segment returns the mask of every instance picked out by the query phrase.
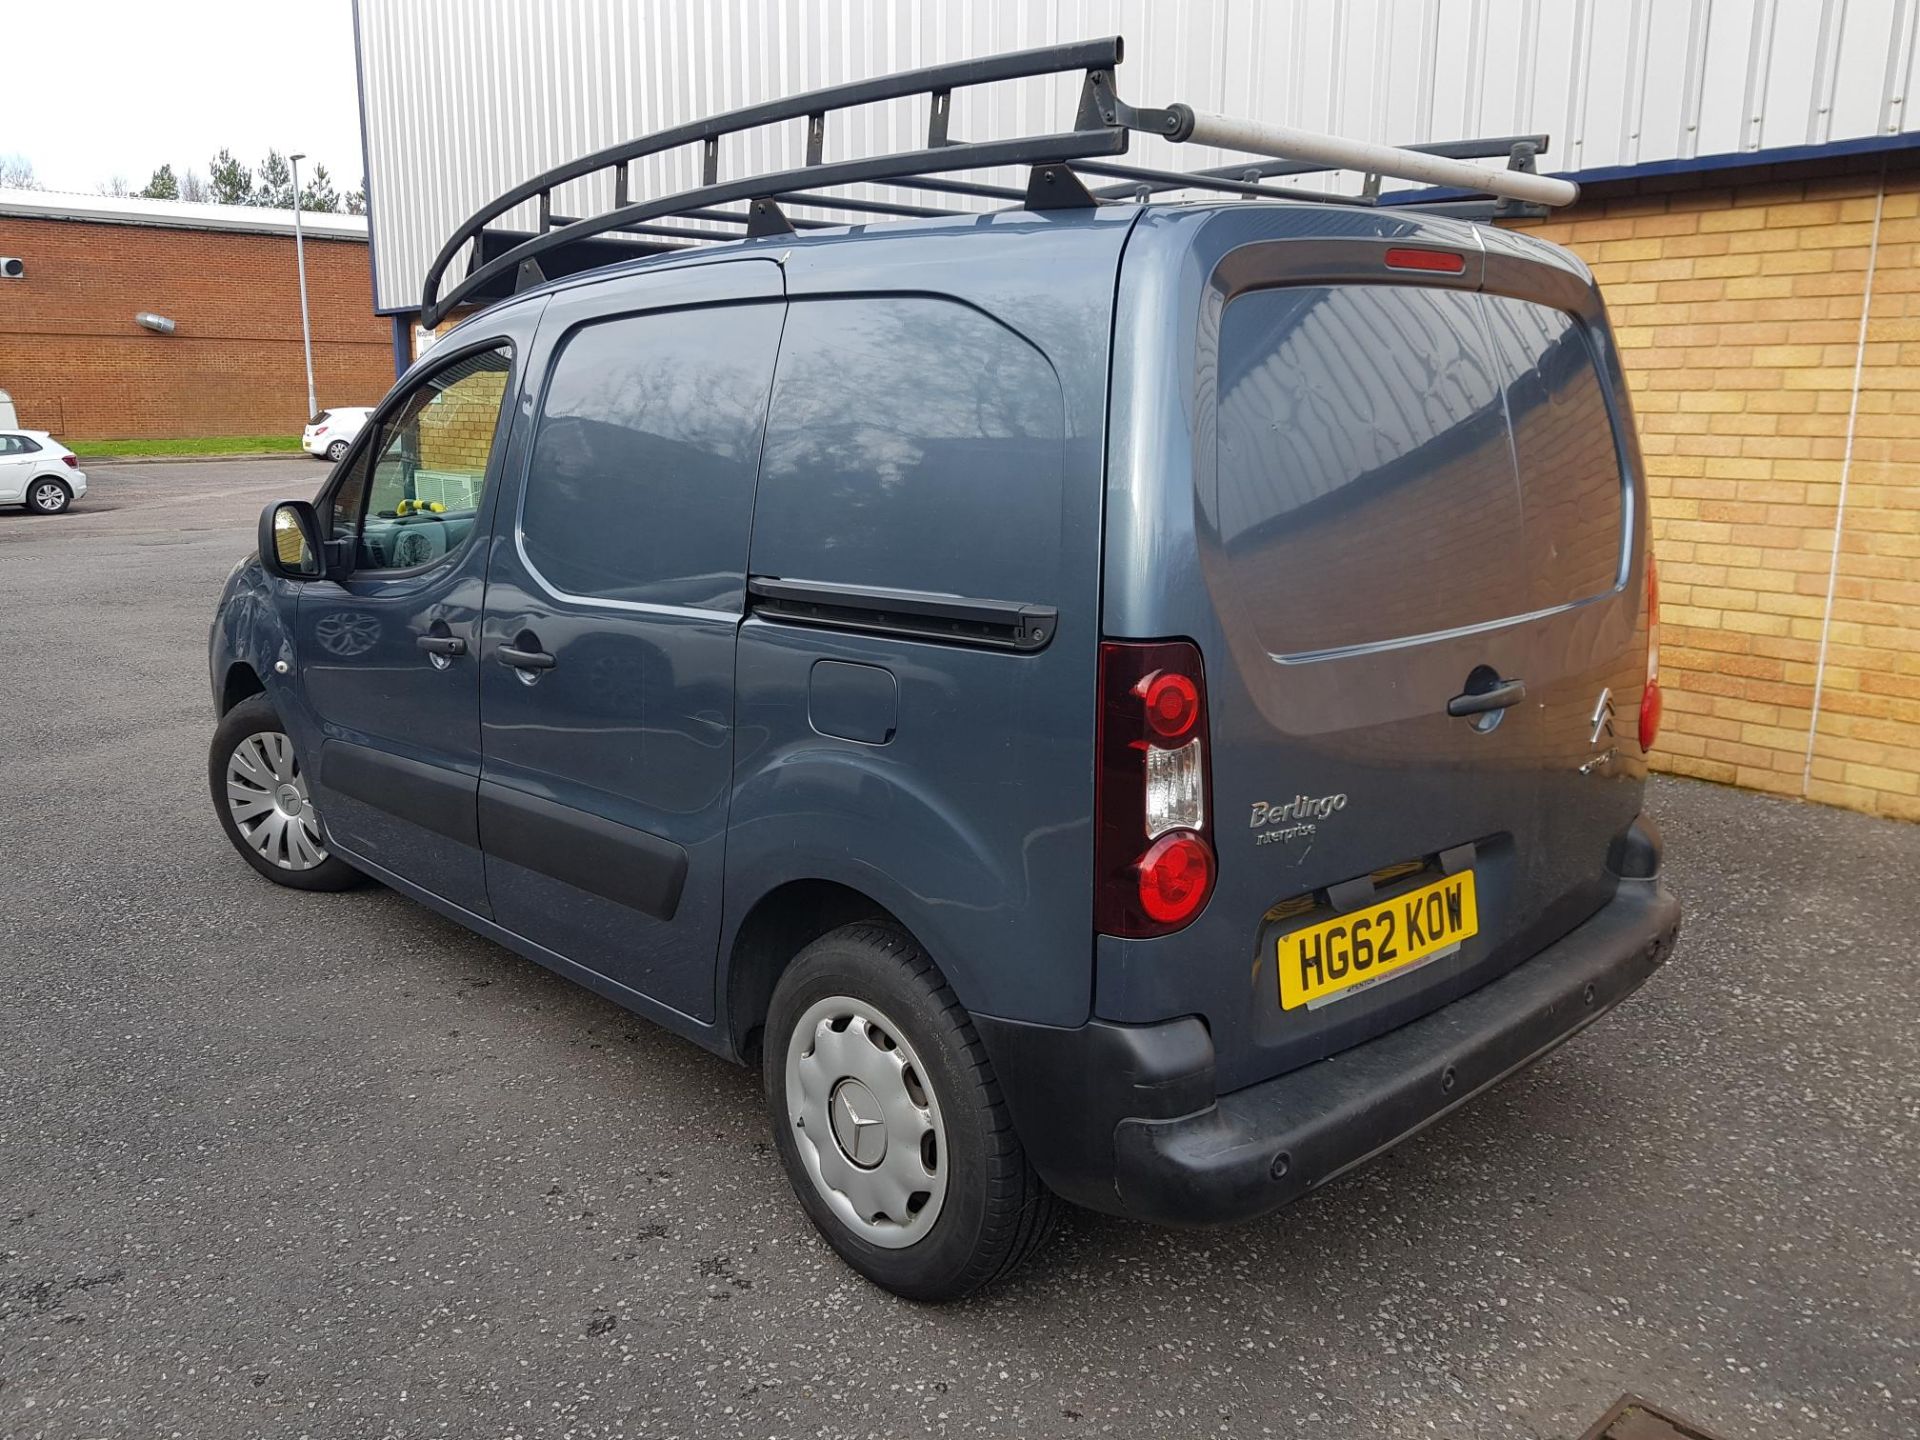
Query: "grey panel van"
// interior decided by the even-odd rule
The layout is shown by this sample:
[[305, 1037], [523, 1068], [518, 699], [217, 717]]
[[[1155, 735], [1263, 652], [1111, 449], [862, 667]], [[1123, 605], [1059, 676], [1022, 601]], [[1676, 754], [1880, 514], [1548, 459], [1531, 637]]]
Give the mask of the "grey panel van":
[[[749, 198], [744, 238], [678, 248], [660, 201], [627, 208], [572, 249], [522, 234], [503, 268], [478, 246], [465, 299], [489, 299], [398, 382], [314, 499], [269, 506], [254, 555], [226, 583], [211, 634], [213, 805], [241, 857], [269, 881], [321, 892], [372, 878], [764, 1076], [773, 1136], [801, 1206], [852, 1267], [904, 1296], [950, 1298], [996, 1279], [1040, 1245], [1061, 1201], [1173, 1225], [1243, 1220], [1297, 1200], [1471, 1099], [1617, 1006], [1669, 956], [1679, 921], [1642, 791], [1658, 720], [1656, 605], [1642, 472], [1621, 366], [1592, 276], [1564, 250], [1429, 207], [1241, 198], [1167, 205], [1090, 189], [1121, 166], [1059, 163], [1057, 142], [1004, 209], [948, 215], [848, 198], [856, 223], [799, 223], [793, 176], [674, 198], [681, 211]], [[974, 185], [932, 144], [892, 172], [937, 195]], [[1060, 47], [1098, 100], [1111, 52]], [[932, 70], [907, 79], [936, 97], [968, 77]], [[1110, 129], [1094, 104], [1073, 135]]]

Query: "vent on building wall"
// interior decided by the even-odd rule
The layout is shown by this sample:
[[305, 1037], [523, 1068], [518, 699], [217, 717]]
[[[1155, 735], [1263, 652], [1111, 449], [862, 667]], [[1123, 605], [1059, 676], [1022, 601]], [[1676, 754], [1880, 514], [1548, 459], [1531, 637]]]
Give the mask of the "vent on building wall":
[[22, 259], [15, 257], [0, 257], [0, 278], [14, 279], [23, 278], [25, 273], [25, 265]]

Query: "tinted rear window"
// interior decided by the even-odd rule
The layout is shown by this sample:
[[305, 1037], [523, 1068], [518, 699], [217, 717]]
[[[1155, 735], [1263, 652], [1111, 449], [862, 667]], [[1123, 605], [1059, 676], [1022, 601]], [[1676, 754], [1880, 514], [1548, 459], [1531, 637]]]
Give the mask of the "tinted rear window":
[[1607, 590], [1614, 583], [1622, 547], [1621, 477], [1601, 388], [1579, 325], [1557, 310], [1460, 291], [1397, 286], [1330, 286], [1255, 291], [1232, 300], [1221, 320], [1214, 517], [1232, 572], [1237, 602], [1249, 606], [1264, 645], [1275, 654], [1296, 654], [1376, 643], [1495, 621]]

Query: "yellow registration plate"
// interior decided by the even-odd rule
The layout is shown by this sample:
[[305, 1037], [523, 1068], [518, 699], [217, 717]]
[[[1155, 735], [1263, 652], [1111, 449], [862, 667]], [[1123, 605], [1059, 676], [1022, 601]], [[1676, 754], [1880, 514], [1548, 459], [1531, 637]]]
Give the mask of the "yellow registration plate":
[[1478, 924], [1473, 873], [1465, 870], [1394, 898], [1279, 937], [1277, 968], [1283, 1010], [1306, 1006], [1419, 963], [1477, 933]]

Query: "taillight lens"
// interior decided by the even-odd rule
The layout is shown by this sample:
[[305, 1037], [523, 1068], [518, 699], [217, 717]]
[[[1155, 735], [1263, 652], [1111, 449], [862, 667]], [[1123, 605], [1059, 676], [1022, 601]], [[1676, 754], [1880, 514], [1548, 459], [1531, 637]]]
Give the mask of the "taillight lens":
[[69, 468], [79, 469], [79, 462], [77, 456], [69, 453], [62, 456], [63, 463]]
[[1659, 617], [1659, 592], [1655, 559], [1650, 549], [1647, 558], [1647, 646], [1646, 679], [1640, 708], [1638, 728], [1640, 747], [1644, 753], [1650, 751], [1656, 741], [1662, 716], [1662, 698], [1658, 681], [1660, 632]]
[[1200, 653], [1191, 642], [1107, 642], [1101, 646], [1096, 832], [1096, 926], [1100, 932], [1139, 939], [1169, 933], [1192, 921], [1209, 899], [1215, 876], [1215, 854], [1210, 837], [1206, 697]]

